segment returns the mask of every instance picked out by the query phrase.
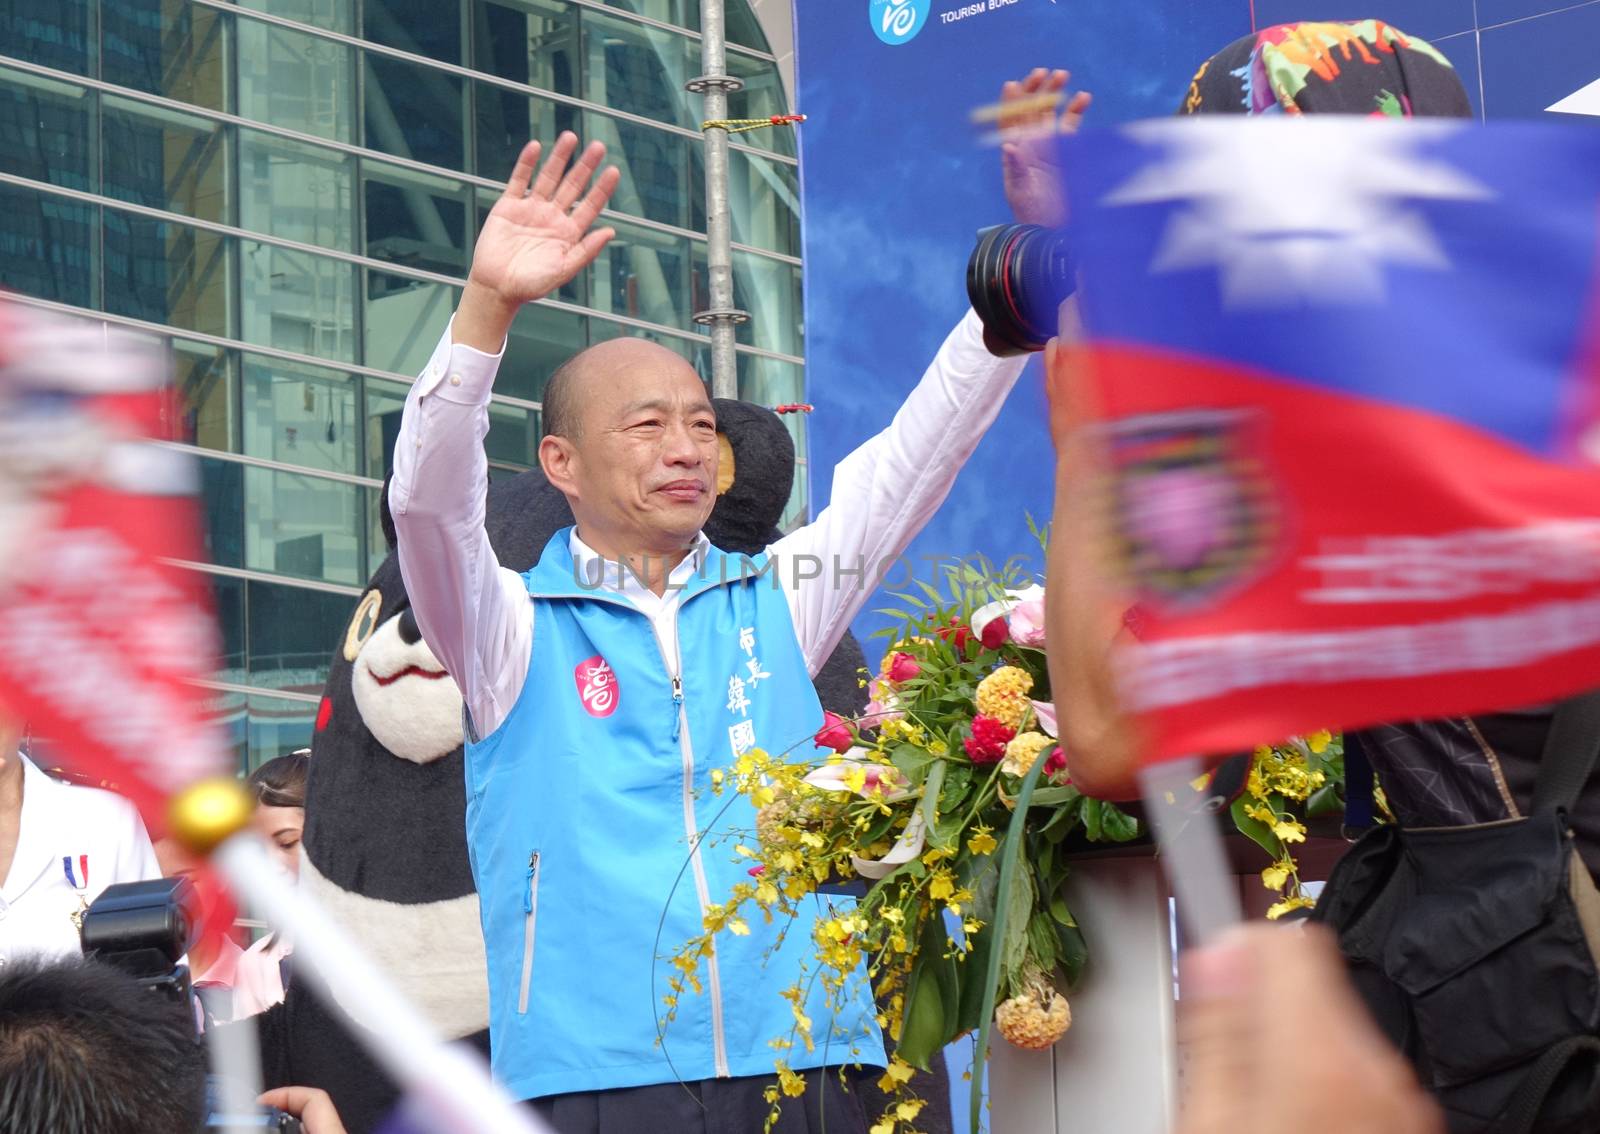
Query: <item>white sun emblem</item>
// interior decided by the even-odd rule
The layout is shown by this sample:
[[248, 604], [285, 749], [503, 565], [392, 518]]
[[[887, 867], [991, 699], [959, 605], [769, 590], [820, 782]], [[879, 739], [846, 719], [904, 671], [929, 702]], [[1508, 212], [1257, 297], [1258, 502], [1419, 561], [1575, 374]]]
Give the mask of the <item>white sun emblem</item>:
[[1227, 307], [1285, 307], [1307, 302], [1372, 303], [1385, 299], [1384, 262], [1440, 270], [1450, 263], [1422, 212], [1406, 206], [1410, 200], [1483, 201], [1495, 194], [1445, 162], [1416, 153], [1420, 147], [1462, 127], [1454, 123], [1397, 122], [1330, 117], [1319, 119], [1215, 120], [1145, 123], [1128, 128], [1133, 137], [1166, 150], [1166, 158], [1149, 164], [1104, 199], [1112, 206], [1183, 200], [1189, 206], [1171, 214], [1150, 268], [1159, 273], [1214, 266], [1219, 270], [1223, 302]]

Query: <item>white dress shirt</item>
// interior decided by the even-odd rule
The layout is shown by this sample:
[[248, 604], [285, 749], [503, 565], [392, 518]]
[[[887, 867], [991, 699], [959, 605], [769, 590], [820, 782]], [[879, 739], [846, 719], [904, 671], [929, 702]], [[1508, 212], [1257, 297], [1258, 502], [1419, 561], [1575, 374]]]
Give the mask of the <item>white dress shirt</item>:
[[[534, 611], [521, 575], [498, 565], [483, 524], [488, 465], [481, 441], [488, 430], [488, 400], [501, 357], [452, 342], [449, 326], [408, 396], [397, 442], [389, 500], [398, 538], [399, 563], [422, 636], [460, 687], [478, 735], [487, 737], [506, 718], [522, 690], [530, 662]], [[951, 333], [888, 427], [851, 453], [834, 470], [831, 502], [816, 519], [769, 547], [811, 675], [819, 670], [873, 590], [883, 565], [898, 556], [942, 504], [959, 470], [996, 417], [1025, 360], [996, 358], [983, 346], [981, 321], [970, 311]], [[627, 598], [651, 617], [667, 648], [676, 652], [677, 590], [657, 596], [614, 564], [600, 585]], [[705, 542], [669, 576], [669, 585], [693, 579]], [[579, 573], [595, 555], [574, 533], [571, 546]]]
[[82, 950], [76, 918], [111, 884], [160, 878], [161, 872], [143, 822], [131, 802], [109, 791], [62, 783], [45, 774], [26, 757], [20, 757], [24, 774], [22, 812], [17, 845], [9, 871], [0, 887], [0, 963], [25, 954], [76, 955]]

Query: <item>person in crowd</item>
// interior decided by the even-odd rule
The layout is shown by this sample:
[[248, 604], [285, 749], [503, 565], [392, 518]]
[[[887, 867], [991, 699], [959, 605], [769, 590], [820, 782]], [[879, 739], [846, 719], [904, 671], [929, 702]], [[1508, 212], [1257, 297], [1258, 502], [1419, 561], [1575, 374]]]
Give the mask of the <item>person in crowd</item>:
[[[257, 831], [267, 842], [273, 863], [290, 879], [298, 880], [300, 861], [300, 844], [305, 821], [305, 798], [310, 756], [307, 748], [265, 762], [250, 774], [247, 782], [256, 803], [253, 819]], [[255, 941], [237, 960], [232, 988], [231, 1020], [253, 1016], [282, 1001], [287, 988], [292, 943], [276, 930]]]
[[129, 801], [111, 791], [59, 782], [18, 750], [21, 729], [0, 716], [0, 965], [26, 954], [69, 955], [80, 953], [80, 921], [89, 904], [111, 884], [157, 878], [161, 873], [149, 837], [137, 811]]
[[[22, 957], [0, 968], [0, 1129], [12, 1134], [196, 1134], [205, 1129], [209, 1111], [205, 1049], [197, 1040], [192, 1019], [182, 1006], [147, 989], [114, 967], [84, 957]], [[261, 1106], [274, 1106], [299, 1118], [306, 1134], [345, 1134], [344, 1126], [323, 1092], [292, 1086], [261, 1096]]]
[[[590, 263], [612, 232], [592, 227], [619, 179], [614, 169], [596, 176], [605, 148], [592, 143], [570, 168], [578, 139], [564, 133], [538, 173], [539, 144], [526, 147], [481, 232], [460, 307], [406, 401], [389, 494], [401, 564], [419, 629], [463, 691], [468, 716], [468, 831], [488, 959], [492, 1062], [498, 1077], [562, 1131], [762, 1127], [768, 1115], [775, 1040], [792, 1032], [795, 1010], [780, 990], [812, 938], [809, 916], [786, 931], [752, 918], [749, 935], [720, 938], [697, 974], [705, 994], [685, 992], [663, 1031], [657, 1017], [667, 978], [656, 955], [700, 934], [704, 918], [748, 875], [728, 850], [701, 846], [708, 833], [754, 825], [747, 801], [711, 797], [712, 777], [756, 746], [780, 752], [811, 736], [823, 719], [810, 681], [871, 591], [873, 569], [900, 552], [934, 512], [1020, 373], [1020, 361], [995, 358], [969, 312], [889, 425], [835, 469], [832, 503], [810, 524], [772, 545], [766, 563], [735, 560], [701, 534], [715, 498], [719, 462], [716, 418], [702, 379], [678, 354], [636, 338], [599, 343], [560, 366], [545, 388], [540, 467], [569, 500], [577, 525], [558, 533], [526, 576], [500, 568], [484, 530], [486, 406], [508, 329], [520, 306], [550, 294]], [[866, 1130], [866, 1115], [826, 1065], [882, 1063], [874, 1009], [864, 986], [835, 1011], [817, 991], [806, 1004], [818, 1041], [786, 1053], [802, 1099], [784, 1109], [778, 1130]], [[865, 563], [867, 577], [840, 576]]]

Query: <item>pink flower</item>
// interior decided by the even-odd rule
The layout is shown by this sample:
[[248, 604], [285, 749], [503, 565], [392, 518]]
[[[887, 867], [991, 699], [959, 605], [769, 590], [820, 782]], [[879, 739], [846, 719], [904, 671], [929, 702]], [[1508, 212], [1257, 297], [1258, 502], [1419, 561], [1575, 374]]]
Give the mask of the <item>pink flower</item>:
[[838, 753], [845, 753], [855, 744], [855, 738], [849, 726], [839, 715], [829, 711], [824, 711], [824, 726], [815, 734], [814, 741], [817, 746], [829, 748]]
[[1036, 700], [1032, 700], [1031, 703], [1036, 720], [1041, 730], [1047, 735], [1054, 738], [1059, 736], [1056, 712], [1053, 703]]
[[898, 708], [898, 700], [887, 677], [881, 676], [873, 679], [869, 686], [870, 700], [863, 713], [862, 722], [863, 727], [876, 728], [887, 722], [904, 719], [905, 713]]
[[976, 764], [994, 764], [1003, 759], [1007, 743], [1015, 736], [1015, 731], [999, 719], [979, 713], [973, 720], [970, 735], [964, 740], [964, 748], [969, 758]]
[[897, 685], [914, 678], [920, 674], [921, 668], [914, 656], [905, 652], [896, 652], [891, 657], [887, 672], [888, 682]]
[[980, 633], [980, 639], [984, 647], [991, 650], [998, 650], [1010, 638], [1010, 633], [1006, 618], [1002, 617], [994, 617], [984, 624]]
[[1009, 626], [1012, 639], [1017, 645], [1042, 649], [1046, 641], [1045, 613], [1043, 598], [1025, 600], [1017, 605], [1010, 614]]
[[763, 864], [748, 868], [747, 873], [749, 876], [758, 878], [764, 876], [767, 867]]
[[1067, 760], [1061, 749], [1057, 747], [1046, 759], [1043, 771], [1044, 776], [1051, 781], [1064, 786], [1070, 785], [1072, 781], [1069, 776], [1065, 775]]

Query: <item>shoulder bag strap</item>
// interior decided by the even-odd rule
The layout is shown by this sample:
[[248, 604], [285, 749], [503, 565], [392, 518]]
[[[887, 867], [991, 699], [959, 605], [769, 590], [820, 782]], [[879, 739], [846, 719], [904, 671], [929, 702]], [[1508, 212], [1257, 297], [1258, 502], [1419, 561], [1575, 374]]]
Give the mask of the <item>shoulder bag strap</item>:
[[1600, 689], [1561, 702], [1557, 709], [1543, 751], [1532, 803], [1532, 811], [1556, 809], [1572, 810], [1600, 755]]

